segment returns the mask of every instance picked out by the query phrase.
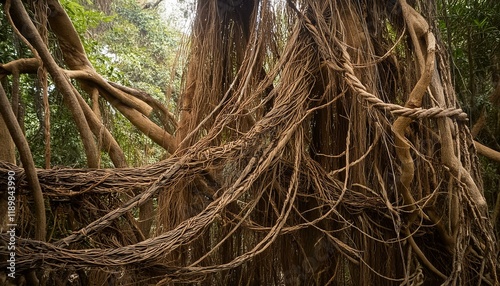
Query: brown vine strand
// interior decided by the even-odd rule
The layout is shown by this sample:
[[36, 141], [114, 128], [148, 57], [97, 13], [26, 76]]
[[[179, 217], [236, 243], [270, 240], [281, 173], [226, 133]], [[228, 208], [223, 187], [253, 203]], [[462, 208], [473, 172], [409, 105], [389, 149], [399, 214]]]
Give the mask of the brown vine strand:
[[[331, 41], [336, 43], [338, 49], [333, 49], [329, 51], [323, 51], [326, 61], [330, 62], [332, 66], [339, 70], [344, 71], [345, 79], [357, 94], [371, 106], [383, 110], [388, 111], [397, 116], [402, 116], [415, 119], [432, 118], [440, 118], [447, 117], [455, 119], [459, 121], [468, 121], [468, 116], [461, 108], [443, 108], [439, 107], [421, 108], [409, 108], [397, 104], [387, 103], [372, 93], [369, 92], [365, 86], [355, 74], [353, 65], [348, 52], [346, 48], [346, 44], [327, 33], [325, 33]], [[289, 2], [305, 22], [305, 26], [315, 39], [321, 49], [323, 42], [316, 27], [307, 16], [301, 14], [293, 4]], [[333, 55], [337, 53], [339, 55]]]
[[343, 64], [346, 74], [346, 79], [358, 94], [373, 107], [388, 111], [397, 116], [403, 116], [415, 119], [430, 118], [439, 118], [446, 117], [453, 118], [460, 121], [467, 121], [469, 116], [459, 108], [443, 108], [439, 107], [423, 108], [409, 108], [398, 105], [385, 102], [373, 94], [368, 92], [366, 88], [354, 74], [354, 69], [350, 60], [349, 61], [350, 56], [344, 46], [341, 43], [343, 58]]

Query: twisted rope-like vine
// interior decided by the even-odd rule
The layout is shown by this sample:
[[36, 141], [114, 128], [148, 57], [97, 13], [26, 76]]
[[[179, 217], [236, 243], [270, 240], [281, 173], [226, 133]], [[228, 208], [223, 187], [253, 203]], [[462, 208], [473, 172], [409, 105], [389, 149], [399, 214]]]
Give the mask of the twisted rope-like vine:
[[449, 117], [461, 121], [468, 121], [468, 116], [461, 108], [443, 108], [439, 107], [423, 108], [409, 108], [398, 105], [385, 102], [373, 94], [367, 91], [366, 87], [365, 87], [354, 73], [354, 69], [350, 59], [350, 57], [345, 46], [341, 44], [342, 58], [342, 66], [344, 70], [347, 83], [348, 83], [355, 92], [364, 100], [373, 107], [391, 112], [393, 115], [408, 117], [413, 119]]
[[[352, 89], [365, 101], [371, 106], [383, 110], [388, 111], [397, 116], [402, 116], [414, 119], [433, 118], [440, 118], [447, 117], [455, 119], [459, 121], [468, 121], [468, 116], [461, 108], [443, 108], [439, 107], [423, 108], [409, 108], [397, 104], [387, 103], [372, 93], [371, 94], [355, 74], [353, 65], [344, 43], [331, 35], [328, 35], [330, 39], [334, 41], [340, 49], [330, 50], [324, 50], [330, 45], [321, 45], [324, 41], [324, 30], [322, 36], [307, 16], [299, 12], [297, 8], [289, 1], [288, 3], [305, 22], [305, 26], [318, 44], [318, 47], [327, 61], [329, 62], [328, 66], [332, 66], [341, 70], [344, 72], [345, 79]], [[333, 54], [341, 52], [337, 56]]]

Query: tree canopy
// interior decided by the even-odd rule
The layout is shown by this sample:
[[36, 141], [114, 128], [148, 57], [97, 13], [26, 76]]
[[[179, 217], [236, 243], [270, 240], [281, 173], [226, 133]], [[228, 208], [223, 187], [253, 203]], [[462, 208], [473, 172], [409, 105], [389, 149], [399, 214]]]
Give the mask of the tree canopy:
[[[0, 36], [0, 137], [5, 146], [0, 153], [2, 229], [2, 244], [15, 241], [15, 253], [6, 246], [0, 250], [1, 283], [37, 285], [175, 285], [185, 283], [204, 285], [498, 285], [500, 205], [498, 138], [499, 58], [499, 5], [494, 1], [427, 1], [201, 0], [194, 3], [190, 36], [165, 23], [156, 9], [161, 1], [143, 4], [130, 0], [101, 1], [49, 0], [37, 1], [3, 0]], [[13, 228], [7, 218], [9, 201], [15, 201], [15, 240], [6, 230]], [[8, 258], [15, 254], [15, 279], [11, 279]]]

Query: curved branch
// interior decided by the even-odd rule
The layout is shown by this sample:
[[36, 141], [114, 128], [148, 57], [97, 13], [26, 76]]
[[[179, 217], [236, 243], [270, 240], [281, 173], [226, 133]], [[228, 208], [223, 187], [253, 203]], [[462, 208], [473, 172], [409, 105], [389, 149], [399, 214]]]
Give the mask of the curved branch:
[[490, 159], [500, 162], [500, 152], [486, 146], [476, 141], [472, 141], [474, 142], [474, 145], [478, 153]]
[[410, 234], [409, 230], [406, 229], [405, 232], [408, 238], [410, 245], [417, 255], [422, 264], [430, 270], [435, 274], [444, 280], [446, 280], [447, 276], [445, 275], [434, 266], [427, 258], [415, 241], [413, 237], [414, 236]]
[[152, 107], [142, 100], [135, 97], [127, 92], [113, 86], [94, 70], [86, 55], [78, 35], [68, 16], [58, 1], [54, 0], [48, 0], [52, 13], [49, 18], [49, 22], [53, 28], [53, 32], [57, 37], [63, 51], [65, 60], [69, 67], [72, 71], [66, 71], [66, 74], [71, 77], [79, 78], [83, 88], [90, 93], [95, 86], [90, 86], [91, 83], [96, 84], [100, 94], [123, 114], [139, 129], [148, 137], [171, 153], [177, 150], [174, 137], [146, 117], [152, 111]]
[[16, 71], [21, 74], [22, 73], [26, 73], [35, 74], [40, 66], [40, 62], [39, 59], [35, 58], [24, 58], [20, 59], [14, 60], [5, 64], [0, 64], [0, 79], [1, 79], [7, 75], [9, 75], [15, 73]]
[[96, 137], [102, 139], [102, 144], [101, 149], [108, 153], [115, 167], [120, 168], [127, 167], [126, 159], [122, 149], [118, 144], [115, 139], [107, 128], [103, 124], [96, 114], [85, 101], [81, 96], [77, 96], [77, 99], [82, 109], [86, 119], [92, 131]]
[[115, 88], [110, 85], [97, 73], [88, 59], [79, 36], [66, 12], [57, 0], [49, 0], [47, 1], [52, 13], [49, 15], [48, 20], [53, 32], [57, 38], [65, 61], [69, 68], [73, 70], [77, 70], [87, 72], [94, 81], [99, 83], [100, 86], [105, 89], [114, 97], [115, 97], [124, 104], [139, 110], [142, 114], [149, 115], [152, 109], [151, 107], [142, 101]]
[[168, 153], [173, 154], [177, 148], [177, 145], [174, 137], [149, 119], [138, 111], [125, 105], [109, 96], [110, 95], [106, 93], [101, 94], [115, 107], [135, 126], [142, 132], [156, 143], [164, 148]]
[[90, 94], [93, 87], [89, 87], [91, 82], [96, 85], [99, 90], [107, 92], [110, 96], [119, 101], [123, 104], [127, 106], [135, 109], [147, 116], [151, 113], [152, 109], [148, 104], [126, 93], [121, 90], [116, 88], [111, 85], [99, 74], [91, 68], [88, 67], [82, 70], [66, 70], [65, 72], [68, 77], [77, 79], [81, 84], [83, 89]]
[[[435, 61], [435, 40], [433, 34], [428, 30], [428, 26], [424, 18], [403, 0], [400, 1], [403, 9], [405, 20], [413, 40], [415, 47], [419, 47], [416, 51], [417, 57], [422, 59], [421, 68], [421, 76], [411, 92], [405, 106], [409, 108], [420, 108], [427, 88], [430, 84], [434, 69]], [[411, 207], [412, 211], [416, 211], [415, 200], [410, 191], [410, 186], [414, 178], [415, 166], [410, 151], [411, 146], [405, 135], [406, 130], [412, 121], [411, 118], [399, 116], [393, 124], [393, 131], [395, 135], [395, 141], [396, 153], [401, 163], [401, 174], [400, 179], [402, 196], [403, 196], [405, 204]], [[427, 47], [425, 55], [423, 54], [421, 45], [419, 40], [425, 40]], [[413, 217], [408, 221], [412, 224]], [[419, 31], [415, 37], [415, 31]]]
[[97, 147], [88, 124], [76, 98], [71, 85], [65, 75], [60, 71], [58, 66], [40, 36], [36, 28], [33, 24], [28, 14], [20, 0], [13, 0], [8, 11], [16, 27], [20, 30], [23, 35], [37, 51], [45, 67], [50, 74], [56, 86], [62, 93], [72, 114], [81, 137], [87, 158], [87, 163], [89, 167], [98, 167], [98, 154]]
[[[90, 108], [84, 100], [78, 93], [76, 90], [73, 90], [80, 105], [91, 130], [96, 137], [102, 137], [103, 143], [102, 149], [109, 154], [112, 161], [115, 166], [121, 168], [127, 166], [126, 160], [122, 150], [107, 128], [102, 123], [96, 115]], [[16, 73], [28, 73], [35, 74], [40, 66], [40, 60], [35, 58], [28, 58], [26, 59], [20, 59], [9, 62], [9, 63], [0, 65], [0, 79], [4, 76]], [[69, 75], [72, 75], [70, 70], [65, 72]]]
[[32, 155], [27, 141], [23, 134], [22, 130], [18, 123], [12, 110], [10, 107], [10, 103], [1, 83], [0, 84], [0, 112], [15, 144], [19, 151], [21, 161], [25, 169], [28, 182], [32, 190], [35, 204], [34, 208], [36, 221], [35, 228], [35, 239], [42, 241], [45, 241], [46, 233], [46, 221], [45, 208], [42, 190], [38, 179]]
[[173, 130], [166, 130], [170, 132], [169, 133], [173, 134], [177, 127], [177, 121], [172, 113], [167, 109], [165, 105], [158, 100], [154, 98], [146, 92], [132, 88], [120, 85], [116, 83], [108, 81], [110, 85], [120, 90], [140, 99], [141, 100], [147, 103], [152, 107], [160, 111], [167, 120], [164, 120], [166, 125], [171, 124]]

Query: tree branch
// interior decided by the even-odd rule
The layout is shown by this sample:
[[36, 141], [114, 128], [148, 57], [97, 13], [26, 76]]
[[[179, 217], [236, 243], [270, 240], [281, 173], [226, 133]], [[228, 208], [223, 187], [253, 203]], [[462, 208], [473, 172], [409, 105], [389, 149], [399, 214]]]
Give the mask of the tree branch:
[[26, 73], [35, 74], [37, 71], [40, 65], [40, 60], [36, 58], [21, 58], [23, 59], [18, 59], [5, 64], [0, 64], [0, 79], [1, 79], [7, 75], [13, 74], [16, 70], [21, 74], [22, 73]]
[[12, 19], [15, 26], [36, 50], [43, 62], [44, 66], [50, 74], [56, 86], [65, 97], [65, 99], [72, 114], [81, 137], [87, 158], [87, 163], [89, 167], [98, 168], [98, 153], [96, 144], [93, 138], [92, 133], [77, 100], [76, 96], [73, 91], [72, 86], [64, 74], [60, 71], [59, 67], [53, 58], [50, 53], [28, 15], [28, 14], [20, 0], [12, 0], [11, 6], [8, 11]]
[[474, 145], [478, 153], [490, 159], [500, 162], [500, 152], [486, 146], [476, 141], [474, 141]]
[[142, 132], [156, 143], [161, 146], [172, 155], [177, 149], [177, 145], [174, 136], [173, 136], [157, 125], [148, 118], [136, 110], [125, 105], [109, 96], [108, 92], [101, 94], [115, 107], [135, 126]]
[[99, 88], [100, 94], [123, 114], [139, 129], [156, 143], [166, 149], [169, 153], [173, 153], [177, 148], [174, 137], [146, 117], [152, 111], [152, 107], [142, 100], [135, 97], [124, 91], [113, 86], [94, 70], [86, 55], [78, 35], [70, 19], [60, 4], [57, 0], [48, 0], [49, 5], [53, 13], [49, 16], [49, 21], [54, 33], [57, 37], [64, 55], [65, 60], [69, 67], [72, 71], [66, 71], [68, 76], [80, 79], [83, 88], [90, 93], [93, 87], [89, 87], [90, 83], [94, 83]]
[[102, 139], [102, 144], [101, 149], [108, 153], [115, 167], [120, 168], [127, 167], [126, 159], [122, 149], [118, 144], [115, 139], [110, 132], [104, 125], [94, 112], [81, 96], [77, 96], [77, 99], [84, 113], [86, 119], [92, 131], [96, 137]]
[[36, 220], [35, 229], [35, 239], [45, 241], [46, 237], [46, 220], [44, 199], [41, 187], [39, 183], [35, 166], [29, 145], [24, 135], [10, 106], [10, 103], [1, 83], [0, 84], [0, 112], [15, 144], [19, 151], [19, 154], [26, 173], [28, 183], [32, 191], [35, 205], [34, 211]]
[[158, 100], [154, 98], [149, 94], [141, 90], [136, 89], [125, 86], [120, 85], [116, 83], [108, 81], [110, 85], [131, 95], [138, 98], [143, 101], [147, 103], [152, 107], [160, 111], [161, 113], [166, 119], [164, 119], [165, 128], [169, 128], [171, 124], [171, 130], [167, 129], [168, 132], [172, 134], [174, 133], [177, 127], [177, 121], [174, 115], [167, 109], [165, 105]]
[[113, 97], [115, 97], [123, 103], [140, 111], [142, 114], [149, 115], [152, 109], [152, 108], [145, 103], [119, 90], [112, 87], [97, 73], [88, 59], [78, 34], [75, 29], [71, 20], [61, 5], [57, 0], [48, 0], [47, 2], [52, 12], [48, 17], [49, 23], [53, 32], [57, 37], [65, 62], [71, 70], [79, 70], [87, 72], [90, 77], [103, 88], [107, 90]]

